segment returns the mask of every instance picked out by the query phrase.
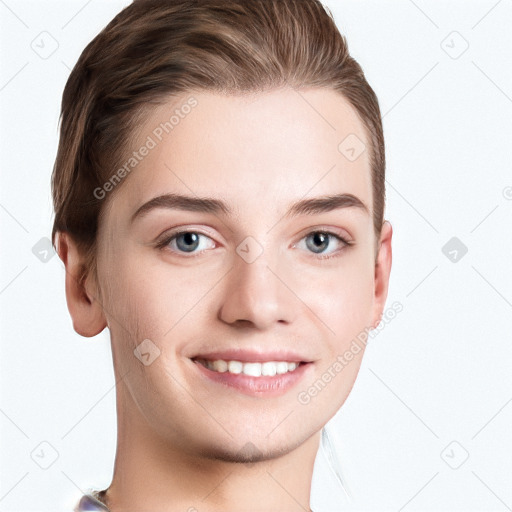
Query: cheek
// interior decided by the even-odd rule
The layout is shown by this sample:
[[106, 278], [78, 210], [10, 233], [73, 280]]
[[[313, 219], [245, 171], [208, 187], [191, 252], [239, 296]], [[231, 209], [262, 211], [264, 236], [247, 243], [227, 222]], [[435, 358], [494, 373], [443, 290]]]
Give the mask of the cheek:
[[215, 284], [218, 279], [218, 273], [213, 269], [204, 269], [200, 272], [191, 267], [185, 268], [170, 264], [164, 261], [155, 261], [155, 258], [149, 259], [142, 256], [131, 258], [119, 258], [114, 271], [110, 274], [111, 288], [110, 310], [127, 330], [134, 338], [140, 341], [147, 338], [162, 341], [169, 336], [171, 337], [187, 323], [194, 314], [201, 310], [201, 300]]
[[313, 281], [308, 290], [303, 292], [308, 294], [309, 299], [305, 301], [322, 321], [324, 336], [324, 352], [318, 366], [315, 378], [298, 396], [299, 403], [305, 405], [310, 414], [314, 412], [323, 418], [326, 410], [331, 418], [343, 404], [350, 393], [355, 382], [360, 368], [372, 319], [373, 293], [373, 267], [363, 261], [329, 273], [324, 278]]
[[369, 313], [371, 302], [361, 286], [356, 293], [332, 292], [326, 295], [322, 302], [323, 309], [317, 308], [319, 317], [327, 319], [328, 330], [323, 339], [323, 351], [317, 365], [315, 376], [298, 391], [297, 399], [305, 418], [322, 418], [319, 427], [332, 418], [345, 402], [351, 391], [356, 381], [365, 351], [368, 331], [365, 327], [370, 317]]
[[332, 269], [324, 269], [321, 273], [317, 272], [315, 276], [311, 275], [307, 280], [302, 281], [302, 296], [305, 302], [315, 313], [322, 322], [327, 332], [326, 341], [330, 340], [330, 348], [339, 351], [355, 337], [371, 326], [373, 315], [374, 279], [374, 268], [362, 258], [356, 264], [348, 263]]
[[371, 318], [371, 307], [373, 300], [373, 280], [366, 275], [360, 275], [356, 280], [354, 277], [346, 276], [338, 280], [333, 279], [325, 293], [322, 303], [322, 308], [325, 312], [326, 318], [332, 319], [335, 324], [342, 325], [356, 325], [365, 324], [366, 320]]

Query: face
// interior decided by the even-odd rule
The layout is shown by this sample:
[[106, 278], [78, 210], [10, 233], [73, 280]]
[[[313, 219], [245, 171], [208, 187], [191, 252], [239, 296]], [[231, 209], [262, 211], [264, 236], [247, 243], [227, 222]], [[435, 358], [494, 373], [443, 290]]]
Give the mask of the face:
[[[125, 416], [143, 418], [157, 436], [189, 452], [236, 461], [244, 447], [253, 446], [255, 458], [269, 458], [294, 449], [322, 428], [343, 404], [353, 385], [365, 350], [360, 350], [340, 367], [336, 364], [358, 336], [379, 321], [386, 291], [377, 292], [369, 155], [367, 150], [354, 160], [338, 147], [347, 136], [356, 137], [369, 148], [362, 124], [348, 102], [334, 91], [285, 89], [249, 96], [224, 96], [203, 92], [190, 93], [156, 108], [137, 132], [132, 148], [139, 155], [119, 188], [110, 192], [99, 232], [98, 276], [106, 320], [111, 332], [115, 368], [126, 384]], [[262, 368], [254, 365], [231, 364], [227, 373], [206, 368], [196, 358], [261, 363], [274, 361], [302, 363], [294, 370], [272, 376], [275, 371], [285, 371], [287, 366], [263, 364], [265, 377], [242, 375]], [[337, 195], [346, 195], [336, 202], [318, 201], [300, 209], [295, 203]], [[137, 346], [144, 355], [142, 363], [133, 353]], [[226, 369], [223, 362], [215, 364], [216, 370]], [[164, 125], [178, 109], [171, 125]]]

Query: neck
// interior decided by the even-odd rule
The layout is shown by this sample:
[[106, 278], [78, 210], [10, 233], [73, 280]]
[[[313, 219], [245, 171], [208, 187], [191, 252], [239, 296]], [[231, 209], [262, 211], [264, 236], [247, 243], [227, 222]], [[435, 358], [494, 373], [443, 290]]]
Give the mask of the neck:
[[264, 510], [268, 512], [310, 512], [310, 494], [314, 462], [319, 447], [320, 431], [314, 434], [297, 447], [277, 456], [270, 456], [264, 460], [258, 459], [248, 463], [233, 461], [222, 454], [205, 454], [203, 449], [195, 451], [193, 446], [182, 446], [158, 435], [142, 415], [123, 384], [118, 383], [117, 395], [118, 436], [113, 479], [104, 498], [111, 512], [136, 512], [163, 511], [218, 512], [222, 511], [253, 512]]

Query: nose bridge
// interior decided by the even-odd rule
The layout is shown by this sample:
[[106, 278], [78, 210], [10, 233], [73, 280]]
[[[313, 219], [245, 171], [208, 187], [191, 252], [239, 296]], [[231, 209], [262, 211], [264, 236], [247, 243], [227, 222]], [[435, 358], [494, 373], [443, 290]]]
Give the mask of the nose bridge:
[[297, 306], [293, 301], [293, 295], [276, 275], [280, 266], [278, 258], [279, 254], [277, 248], [273, 251], [256, 242], [248, 237], [237, 248], [233, 263], [233, 267], [227, 277], [228, 281], [219, 313], [222, 320], [228, 323], [233, 323], [239, 321], [247, 321], [259, 328], [267, 328], [276, 323], [280, 322], [290, 323], [293, 319], [293, 310]]

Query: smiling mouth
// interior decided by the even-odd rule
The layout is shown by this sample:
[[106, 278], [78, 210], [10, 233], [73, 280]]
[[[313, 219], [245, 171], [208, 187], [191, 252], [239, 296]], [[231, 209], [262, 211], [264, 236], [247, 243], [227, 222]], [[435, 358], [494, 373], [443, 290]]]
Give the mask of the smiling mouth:
[[193, 361], [214, 372], [237, 375], [241, 374], [252, 377], [270, 377], [292, 373], [299, 367], [309, 363], [292, 361], [277, 361], [255, 362], [245, 362], [234, 360], [221, 360], [223, 359], [210, 360], [202, 358], [194, 358]]

